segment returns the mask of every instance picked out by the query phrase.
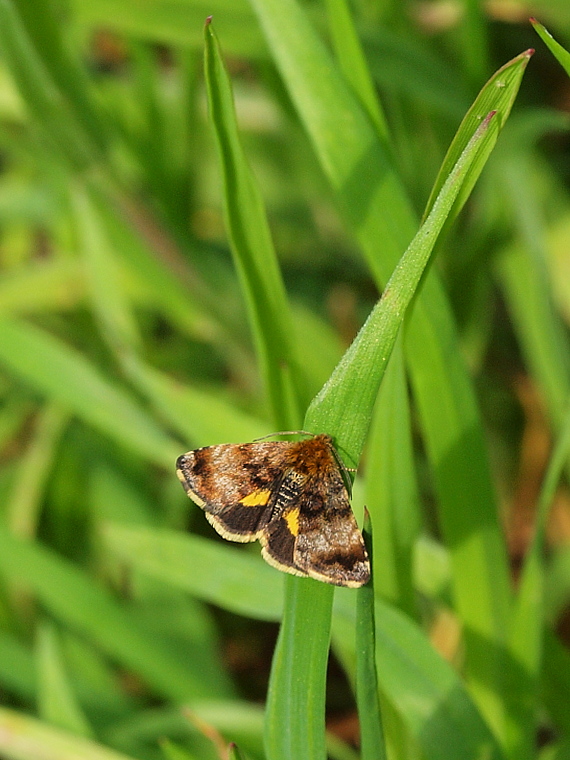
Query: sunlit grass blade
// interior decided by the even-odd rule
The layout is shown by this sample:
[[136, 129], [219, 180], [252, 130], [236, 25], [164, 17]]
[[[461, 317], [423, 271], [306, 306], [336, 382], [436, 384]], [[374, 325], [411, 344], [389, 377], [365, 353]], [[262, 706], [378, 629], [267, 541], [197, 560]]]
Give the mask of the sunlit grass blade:
[[302, 400], [304, 384], [299, 366], [293, 355], [292, 338], [293, 333], [285, 291], [272, 242], [262, 197], [242, 148], [237, 126], [231, 86], [211, 23], [207, 21], [205, 29], [205, 70], [210, 113], [216, 137], [224, 184], [224, 205], [227, 230], [242, 291], [247, 303], [250, 325], [255, 338], [258, 359], [272, 419], [277, 429], [295, 429], [300, 424], [300, 409], [298, 405]]
[[537, 33], [547, 46], [556, 59], [561, 65], [570, 77], [570, 53], [554, 39], [548, 30], [539, 22], [535, 18], [531, 18], [530, 22]]
[[85, 356], [48, 333], [22, 321], [0, 315], [0, 364], [37, 391], [48, 396], [59, 403], [63, 408], [77, 415], [115, 440], [119, 441], [146, 458], [170, 469], [179, 453], [179, 447], [132, 398], [126, 390], [104, 377], [96, 367], [87, 360]]
[[[374, 588], [374, 572], [370, 581], [357, 591], [356, 622], [356, 694], [359, 719], [361, 756], [362, 760], [386, 760], [386, 749], [382, 724], [382, 716], [379, 696], [376, 663]], [[374, 569], [370, 515], [365, 511], [363, 536]]]
[[70, 259], [27, 262], [26, 267], [19, 267], [0, 274], [0, 311], [15, 313], [35, 313], [59, 309], [64, 310], [75, 306], [85, 293], [85, 279], [82, 265], [79, 261]]
[[76, 760], [80, 757], [84, 760], [134, 760], [126, 755], [85, 738], [63, 731], [20, 712], [0, 707], [0, 754], [7, 760], [63, 760]]

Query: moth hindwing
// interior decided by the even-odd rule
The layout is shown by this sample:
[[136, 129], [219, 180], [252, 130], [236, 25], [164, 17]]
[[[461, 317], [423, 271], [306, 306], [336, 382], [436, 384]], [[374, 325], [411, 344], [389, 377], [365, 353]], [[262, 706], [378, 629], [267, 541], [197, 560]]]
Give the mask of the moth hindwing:
[[364, 542], [351, 509], [346, 481], [330, 435], [320, 434], [306, 440], [295, 442], [280, 441], [217, 445], [190, 451], [177, 459], [177, 474], [189, 497], [204, 510], [207, 518], [220, 535], [229, 540], [243, 542], [259, 540], [262, 546], [262, 555], [269, 564], [285, 572], [312, 578], [339, 586], [360, 587], [370, 578], [370, 565]]

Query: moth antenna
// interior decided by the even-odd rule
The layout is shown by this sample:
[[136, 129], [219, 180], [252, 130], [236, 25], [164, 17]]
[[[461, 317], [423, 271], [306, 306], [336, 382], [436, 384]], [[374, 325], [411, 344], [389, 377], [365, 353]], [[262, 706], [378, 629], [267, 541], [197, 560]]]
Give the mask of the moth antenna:
[[310, 432], [301, 430], [296, 431], [282, 431], [276, 432], [254, 439], [253, 443], [254, 442], [262, 441], [268, 438], [283, 435], [299, 435], [314, 436], [315, 434]]

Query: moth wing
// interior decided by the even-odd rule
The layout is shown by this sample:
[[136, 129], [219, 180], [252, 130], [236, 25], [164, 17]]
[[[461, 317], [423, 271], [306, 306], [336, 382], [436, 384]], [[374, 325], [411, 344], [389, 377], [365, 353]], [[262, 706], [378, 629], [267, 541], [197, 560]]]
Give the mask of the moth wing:
[[260, 536], [265, 559], [277, 568], [296, 575], [310, 577], [339, 586], [359, 587], [367, 583], [370, 577], [370, 565], [363, 539], [351, 508], [345, 484], [339, 471], [334, 469], [326, 478], [311, 478], [297, 497], [290, 502], [280, 515], [274, 518]]
[[177, 459], [177, 474], [189, 497], [204, 510], [207, 518], [220, 535], [229, 540], [247, 542], [257, 539], [262, 526], [267, 520], [271, 510], [272, 497], [283, 471], [289, 442], [262, 442], [238, 445], [228, 444], [206, 447], [186, 453]]

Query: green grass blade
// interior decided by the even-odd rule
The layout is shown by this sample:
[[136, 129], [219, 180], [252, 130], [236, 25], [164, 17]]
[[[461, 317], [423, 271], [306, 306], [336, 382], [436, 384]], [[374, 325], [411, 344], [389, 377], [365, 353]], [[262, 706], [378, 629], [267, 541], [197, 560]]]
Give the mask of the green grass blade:
[[511, 686], [510, 694], [509, 749], [513, 757], [530, 759], [533, 755], [537, 728], [536, 724], [538, 688], [542, 662], [544, 615], [544, 587], [545, 559], [543, 555], [548, 514], [559, 482], [570, 454], [570, 413], [568, 411], [564, 425], [550, 459], [539, 496], [533, 538], [525, 558], [513, 615], [513, 624], [509, 642], [509, 652], [516, 664], [511, 674], [519, 677]]
[[486, 19], [484, 11], [479, 0], [462, 0], [460, 28], [461, 40], [460, 48], [462, 53], [463, 59], [464, 76], [474, 88], [477, 88], [482, 79], [489, 70], [488, 36]]
[[530, 21], [534, 29], [547, 46], [556, 59], [561, 65], [570, 77], [570, 53], [552, 37], [549, 31], [539, 22], [535, 18], [531, 18]]
[[[374, 611], [374, 573], [370, 582], [357, 591], [356, 616], [356, 696], [360, 727], [360, 744], [362, 760], [385, 760], [386, 753], [376, 667], [376, 647]], [[365, 511], [363, 535], [373, 567], [372, 537], [369, 513]]]
[[126, 755], [91, 741], [46, 724], [23, 713], [0, 707], [0, 755], [7, 760], [73, 760], [130, 760], [134, 760]]
[[81, 0], [72, 0], [71, 4], [80, 21], [84, 24], [97, 27], [104, 26], [120, 34], [167, 45], [201, 48], [203, 42], [202, 29], [205, 18], [210, 15], [214, 16], [218, 30], [224, 41], [229, 53], [255, 58], [267, 56], [267, 51], [260, 33], [254, 22], [251, 10], [246, 0], [194, 0], [190, 3], [186, 0], [155, 1], [142, 3], [138, 0], [122, 0], [120, 4], [112, 0], [96, 0], [87, 4]]
[[166, 435], [154, 421], [131, 397], [126, 391], [106, 378], [81, 354], [46, 332], [21, 321], [0, 315], [0, 364], [39, 392], [46, 395], [107, 435], [144, 457], [170, 469], [178, 454], [180, 446]]
[[26, 451], [21, 455], [10, 495], [5, 505], [5, 519], [12, 532], [22, 538], [33, 538], [36, 534], [40, 516], [46, 481], [52, 468], [60, 438], [68, 421], [68, 416], [57, 404], [49, 404], [38, 413], [30, 443]]
[[287, 760], [301, 756], [307, 760], [324, 760], [326, 756], [325, 727], [325, 687], [330, 635], [330, 620], [334, 588], [311, 579], [287, 578], [283, 621], [273, 659], [266, 709], [265, 734], [265, 750], [268, 760]]
[[[459, 674], [435, 650], [419, 626], [398, 610], [376, 598], [375, 611], [376, 664], [380, 689], [390, 706], [394, 707], [425, 760], [464, 760], [468, 758], [484, 758], [500, 760], [504, 757], [496, 739], [483, 719]], [[349, 632], [354, 629], [355, 603], [351, 595], [343, 590], [336, 596], [333, 620], [334, 634], [350, 642]]]
[[68, 102], [49, 75], [31, 40], [14, 4], [11, 0], [0, 0], [0, 46], [20, 89], [23, 98], [27, 106], [32, 112], [34, 124], [40, 129], [58, 155], [76, 169], [85, 168], [99, 153], [75, 119], [75, 115]]
[[[482, 426], [475, 397], [457, 341], [452, 315], [440, 284], [432, 270], [415, 305], [406, 336], [406, 352], [428, 452], [434, 470], [442, 527], [447, 544], [452, 548], [454, 592], [457, 609], [466, 626], [466, 673], [488, 717], [500, 731], [501, 706], [494, 696], [494, 686], [502, 677], [504, 666], [500, 653], [507, 626], [510, 598], [505, 546], [499, 525]], [[263, 27], [273, 55], [326, 176], [334, 188], [380, 286], [384, 285], [415, 230], [413, 215], [390, 162], [365, 114], [360, 109], [298, 4], [292, 0], [253, 0], [253, 5]], [[517, 60], [512, 65], [523, 70], [527, 60]], [[481, 641], [498, 643], [492, 648], [479, 646]], [[516, 77], [511, 83], [512, 95], [517, 89]]]
[[64, 666], [60, 643], [55, 627], [49, 623], [39, 625], [37, 637], [38, 693], [39, 713], [42, 718], [51, 724], [81, 736], [92, 737], [92, 731], [77, 701]]
[[36, 693], [37, 677], [35, 662], [29, 649], [14, 636], [16, 635], [0, 628], [0, 684], [6, 693], [15, 695], [27, 702], [32, 701]]
[[492, 112], [481, 123], [450, 173], [429, 215], [395, 269], [381, 298], [363, 327], [322, 390], [310, 405], [305, 422], [310, 430], [325, 430], [336, 438], [340, 451], [347, 456], [348, 462], [352, 467], [358, 463], [371, 418], [379, 387], [407, 309], [415, 294], [436, 242], [466, 178], [481, 156], [496, 139], [496, 123]]
[[151, 402], [161, 416], [169, 422], [171, 429], [177, 431], [188, 446], [196, 447], [224, 443], [240, 443], [271, 434], [274, 430], [265, 422], [242, 411], [219, 394], [185, 385], [139, 360], [138, 357], [132, 356], [124, 359], [124, 365], [131, 380]]
[[567, 400], [570, 390], [570, 357], [568, 339], [562, 319], [557, 313], [552, 294], [552, 283], [566, 279], [549, 270], [549, 261], [556, 236], [558, 224], [550, 225], [547, 213], [542, 208], [537, 187], [546, 180], [543, 168], [524, 151], [527, 144], [517, 145], [516, 134], [507, 149], [502, 151], [499, 168], [501, 183], [499, 192], [504, 192], [513, 215], [516, 228], [515, 240], [503, 250], [497, 258], [495, 267], [525, 363], [538, 384], [554, 428], [559, 430], [565, 418]]
[[102, 588], [93, 583], [78, 567], [36, 544], [16, 539], [4, 529], [0, 529], [0, 568], [3, 575], [26, 585], [55, 617], [73, 629], [90, 638], [111, 657], [140, 675], [160, 693], [176, 702], [195, 697], [226, 696], [211, 692], [211, 684], [202, 681], [198, 673], [193, 671], [181, 657], [157, 637], [142, 630], [135, 616], [130, 614]]
[[106, 340], [119, 358], [127, 352], [136, 351], [141, 344], [140, 334], [122, 285], [123, 278], [121, 268], [108, 238], [96, 206], [87, 188], [81, 187], [78, 183], [71, 187], [71, 200], [78, 236], [80, 249], [84, 258], [88, 289], [95, 314], [99, 320], [102, 337]]
[[[334, 436], [340, 452], [350, 466], [358, 462], [369, 424], [379, 385], [407, 307], [412, 299], [439, 233], [451, 208], [467, 172], [486, 140], [494, 139], [492, 113], [481, 125], [451, 173], [431, 213], [399, 263], [383, 295], [364, 326], [321, 392], [312, 403], [305, 419], [305, 428], [314, 431], [325, 431]], [[266, 751], [271, 760], [279, 760], [298, 756], [303, 750], [308, 759], [324, 757], [324, 690], [332, 595], [332, 588], [304, 580], [288, 579], [284, 616], [273, 664], [268, 701], [266, 729]], [[285, 719], [290, 731], [284, 733], [280, 727]]]
[[35, 49], [49, 75], [70, 105], [78, 123], [88, 136], [94, 146], [103, 152], [107, 143], [107, 130], [105, 121], [102, 117], [102, 111], [96, 108], [91, 98], [90, 81], [79, 59], [71, 55], [64, 39], [65, 29], [61, 24], [53, 4], [42, 0], [13, 0]]
[[406, 381], [403, 352], [403, 341], [398, 339], [380, 388], [372, 422], [366, 461], [364, 502], [370, 511], [373, 528], [374, 556], [381, 557], [382, 570], [376, 574], [374, 581], [376, 593], [384, 599], [391, 602], [414, 618], [416, 608], [416, 591], [413, 573], [413, 556], [422, 521], [418, 488], [416, 481], [409, 393]]
[[[477, 126], [490, 110], [497, 111], [497, 119], [502, 129], [508, 117], [517, 94], [521, 80], [529, 60], [534, 51], [530, 49], [522, 53], [495, 72], [480, 92], [465, 116], [447, 152], [433, 187], [424, 212], [424, 217], [428, 215], [443, 184], [448, 176], [450, 169], [456, 162]], [[495, 143], [489, 143], [485, 154], [481, 155], [480, 163], [474, 165], [457, 200], [454, 212], [450, 218], [454, 218], [463, 206], [473, 187]]]
[[388, 139], [388, 128], [382, 111], [371, 75], [346, 0], [327, 0], [327, 9], [330, 31], [336, 55], [343, 74], [353, 89], [374, 124], [379, 136]]
[[317, 157], [345, 212], [347, 219], [355, 231], [378, 281], [385, 283], [417, 228], [410, 204], [394, 171], [387, 149], [378, 139], [376, 129], [343, 78], [296, 0], [252, 0], [252, 5], [261, 23], [273, 56], [311, 141]]
[[51, 259], [46, 261], [27, 262], [25, 267], [20, 267], [0, 274], [0, 312], [35, 313], [55, 310], [65, 310], [71, 308], [85, 295], [85, 280], [82, 264], [76, 260], [66, 260]]
[[570, 714], [567, 707], [570, 702], [570, 654], [567, 647], [552, 630], [546, 628], [544, 635], [544, 654], [543, 667], [541, 671], [541, 693], [549, 713], [552, 717], [554, 724], [566, 734], [570, 734]]
[[570, 385], [570, 364], [568, 360], [567, 336], [553, 309], [550, 297], [546, 271], [534, 253], [514, 243], [497, 260], [496, 269], [515, 331], [528, 367], [539, 384], [551, 419], [555, 426], [560, 426], [564, 417], [564, 411]]
[[242, 752], [236, 744], [232, 742], [229, 746], [228, 751], [228, 760], [247, 760], [247, 756]]
[[186, 535], [171, 531], [106, 523], [103, 529], [103, 538], [110, 552], [129, 566], [157, 580], [187, 592], [197, 598], [232, 612], [257, 619], [277, 621], [282, 614], [284, 577], [263, 562], [260, 557], [227, 545], [190, 534]]
[[303, 397], [300, 370], [293, 356], [291, 338], [293, 332], [284, 288], [273, 246], [261, 194], [245, 157], [239, 137], [230, 83], [211, 23], [207, 22], [205, 30], [205, 70], [210, 114], [216, 137], [224, 184], [224, 204], [226, 224], [236, 267], [246, 301], [272, 419], [277, 429], [295, 429], [300, 423], [299, 401]]

